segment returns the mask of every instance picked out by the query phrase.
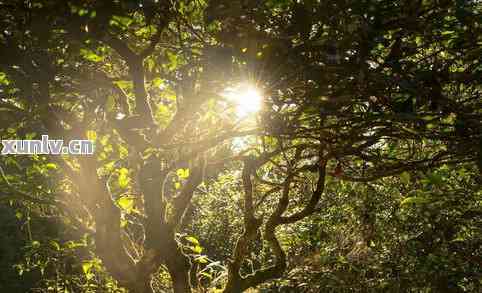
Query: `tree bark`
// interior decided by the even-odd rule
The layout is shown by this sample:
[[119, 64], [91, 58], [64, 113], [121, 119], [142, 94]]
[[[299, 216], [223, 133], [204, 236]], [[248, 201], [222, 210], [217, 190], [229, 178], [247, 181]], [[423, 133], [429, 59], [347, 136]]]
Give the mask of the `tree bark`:
[[129, 290], [129, 293], [154, 293], [154, 291], [150, 284], [151, 279], [149, 275], [147, 278], [139, 278], [141, 279], [135, 281], [132, 285], [128, 286], [127, 286]]
[[179, 248], [176, 248], [175, 252], [168, 256], [166, 260], [166, 265], [170, 274], [174, 293], [188, 293], [192, 292], [190, 280], [190, 263], [187, 257], [181, 252]]

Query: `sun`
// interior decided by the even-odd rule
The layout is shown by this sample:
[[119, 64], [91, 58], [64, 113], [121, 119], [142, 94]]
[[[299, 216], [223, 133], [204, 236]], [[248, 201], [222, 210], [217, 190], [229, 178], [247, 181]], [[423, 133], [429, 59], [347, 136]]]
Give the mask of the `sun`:
[[236, 110], [236, 114], [240, 117], [244, 117], [257, 112], [261, 109], [262, 101], [263, 98], [261, 92], [255, 87], [251, 85], [246, 84], [242, 84], [235, 87], [230, 87], [224, 90], [223, 95], [231, 102], [235, 104]]

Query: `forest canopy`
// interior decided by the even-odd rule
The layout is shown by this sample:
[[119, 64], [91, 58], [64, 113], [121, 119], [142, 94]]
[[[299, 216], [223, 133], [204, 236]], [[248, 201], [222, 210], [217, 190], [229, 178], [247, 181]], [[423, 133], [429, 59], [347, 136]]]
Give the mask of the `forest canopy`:
[[109, 292], [114, 293], [201, 292], [480, 292], [482, 284], [482, 191], [482, 83], [482, 4], [475, 0], [328, 1], [304, 0], [225, 0], [0, 0], [0, 137], [5, 151], [16, 140], [41, 140], [46, 134], [54, 141], [92, 140], [94, 153], [81, 155], [48, 153], [0, 155], [0, 292]]

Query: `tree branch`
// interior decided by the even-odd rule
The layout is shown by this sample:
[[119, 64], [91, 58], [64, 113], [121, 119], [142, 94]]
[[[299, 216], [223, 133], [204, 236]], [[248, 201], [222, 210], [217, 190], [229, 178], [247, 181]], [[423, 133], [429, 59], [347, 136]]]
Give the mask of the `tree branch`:
[[199, 164], [199, 165], [192, 169], [189, 177], [182, 190], [178, 196], [173, 199], [173, 216], [170, 225], [174, 227], [178, 225], [181, 222], [186, 210], [190, 203], [194, 192], [197, 186], [202, 182], [203, 172], [206, 163], [203, 159]]
[[313, 192], [309, 202], [304, 208], [304, 209], [298, 212], [286, 217], [280, 217], [280, 223], [284, 224], [291, 223], [295, 222], [304, 218], [308, 216], [314, 212], [317, 205], [321, 198], [321, 196], [324, 190], [325, 183], [326, 167], [327, 161], [321, 158], [318, 166], [318, 170], [319, 176], [316, 187], [315, 191]]

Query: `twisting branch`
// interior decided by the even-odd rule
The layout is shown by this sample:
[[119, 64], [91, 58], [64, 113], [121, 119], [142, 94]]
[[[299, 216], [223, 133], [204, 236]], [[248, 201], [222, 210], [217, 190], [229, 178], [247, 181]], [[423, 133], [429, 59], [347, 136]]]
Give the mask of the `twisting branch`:
[[280, 225], [280, 220], [281, 216], [287, 208], [289, 203], [289, 197], [290, 187], [295, 173], [289, 172], [283, 184], [282, 193], [281, 197], [275, 210], [268, 219], [264, 227], [265, 227], [263, 237], [268, 243], [275, 257], [275, 264], [267, 268], [258, 270], [253, 274], [249, 275], [241, 280], [240, 289], [244, 291], [250, 287], [254, 287], [266, 281], [266, 280], [278, 277], [283, 273], [286, 268], [286, 255], [281, 247], [277, 238], [276, 239], [275, 231], [276, 227]]
[[[238, 240], [234, 252], [233, 258], [229, 267], [228, 282], [223, 292], [240, 292], [252, 287], [254, 287], [272, 278], [280, 277], [286, 268], [286, 255], [278, 241], [275, 234], [276, 228], [280, 225], [294, 222], [302, 219], [310, 215], [316, 211], [316, 207], [321, 198], [324, 189], [326, 168], [327, 160], [320, 155], [320, 159], [318, 165], [318, 170], [319, 176], [316, 188], [307, 204], [303, 210], [287, 217], [283, 217], [283, 213], [287, 210], [289, 203], [289, 195], [292, 183], [297, 173], [304, 169], [288, 169], [286, 178], [282, 185], [277, 188], [282, 190], [281, 196], [275, 209], [265, 223], [263, 237], [269, 245], [275, 258], [274, 265], [259, 270], [250, 275], [243, 277], [239, 276], [239, 270], [248, 250], [248, 243], [255, 237], [260, 226], [261, 221], [255, 218], [252, 204], [253, 196], [253, 190], [251, 176], [255, 171], [254, 167], [258, 167], [269, 161], [269, 156], [264, 155], [257, 160], [246, 160], [243, 172], [243, 183], [245, 195], [245, 205], [244, 209], [245, 225], [245, 231]], [[296, 158], [301, 155], [301, 150], [297, 148]], [[251, 226], [248, 224], [252, 221], [257, 225]]]
[[282, 194], [274, 211], [268, 219], [265, 225], [263, 237], [268, 243], [275, 257], [275, 264], [267, 268], [258, 270], [253, 274], [249, 275], [241, 280], [240, 289], [244, 291], [250, 287], [254, 287], [266, 281], [266, 280], [278, 277], [283, 273], [286, 268], [286, 255], [281, 247], [277, 238], [276, 239], [275, 230], [281, 223], [281, 217], [288, 207], [289, 201], [289, 196], [291, 184], [295, 175], [292, 170], [288, 170], [288, 173], [282, 187]]
[[182, 222], [182, 219], [191, 201], [194, 192], [198, 185], [202, 182], [203, 172], [206, 163], [205, 160], [199, 160], [201, 161], [196, 167], [191, 170], [191, 173], [188, 179], [179, 195], [173, 199], [173, 216], [170, 225], [174, 227], [178, 225]]
[[244, 230], [242, 234], [238, 239], [233, 252], [233, 257], [228, 266], [228, 280], [224, 292], [242, 292], [241, 286], [243, 280], [239, 273], [242, 263], [247, 255], [249, 242], [253, 240], [256, 235], [258, 230], [262, 223], [262, 219], [256, 219], [254, 212], [253, 201], [253, 189], [251, 176], [257, 163], [253, 158], [249, 157], [244, 159], [244, 165], [242, 173], [242, 178], [244, 190], [244, 207], [243, 211], [244, 223]]
[[275, 265], [257, 271], [253, 274], [248, 276], [241, 281], [240, 289], [243, 291], [251, 287], [254, 287], [270, 279], [280, 277], [286, 268], [286, 255], [281, 246], [278, 240], [275, 235], [275, 227], [278, 225], [267, 225], [265, 228], [265, 232], [263, 235], [264, 239], [267, 241], [271, 248], [275, 257]]
[[78, 185], [79, 190], [81, 195], [87, 197], [86, 202], [90, 213], [94, 216], [96, 225], [95, 230], [95, 235], [96, 252], [102, 259], [104, 264], [111, 274], [119, 280], [124, 285], [132, 283], [132, 271], [136, 269], [134, 261], [126, 251], [123, 244], [120, 227], [120, 211], [110, 197], [106, 185], [97, 177], [97, 165], [96, 158], [92, 157], [83, 157], [78, 160], [80, 167], [81, 180]]
[[320, 200], [323, 193], [325, 184], [326, 168], [327, 161], [321, 158], [318, 167], [318, 171], [319, 177], [314, 191], [311, 196], [310, 200], [306, 206], [300, 211], [289, 216], [285, 217], [280, 217], [279, 221], [282, 224], [286, 224], [295, 222], [300, 220], [308, 216], [314, 212], [317, 204]]
[[103, 37], [103, 41], [116, 51], [127, 63], [129, 68], [129, 72], [132, 77], [136, 104], [135, 113], [142, 117], [147, 126], [153, 125], [153, 117], [151, 107], [149, 103], [148, 95], [145, 86], [145, 76], [143, 62], [143, 58], [132, 51], [125, 42], [123, 42], [119, 39], [109, 35]]
[[253, 188], [251, 176], [254, 171], [253, 166], [254, 168], [254, 163], [251, 158], [248, 157], [244, 163], [245, 165], [242, 172], [242, 177], [245, 195], [244, 198], [244, 219], [245, 223], [248, 227], [253, 223], [257, 220], [255, 219], [253, 203]]

